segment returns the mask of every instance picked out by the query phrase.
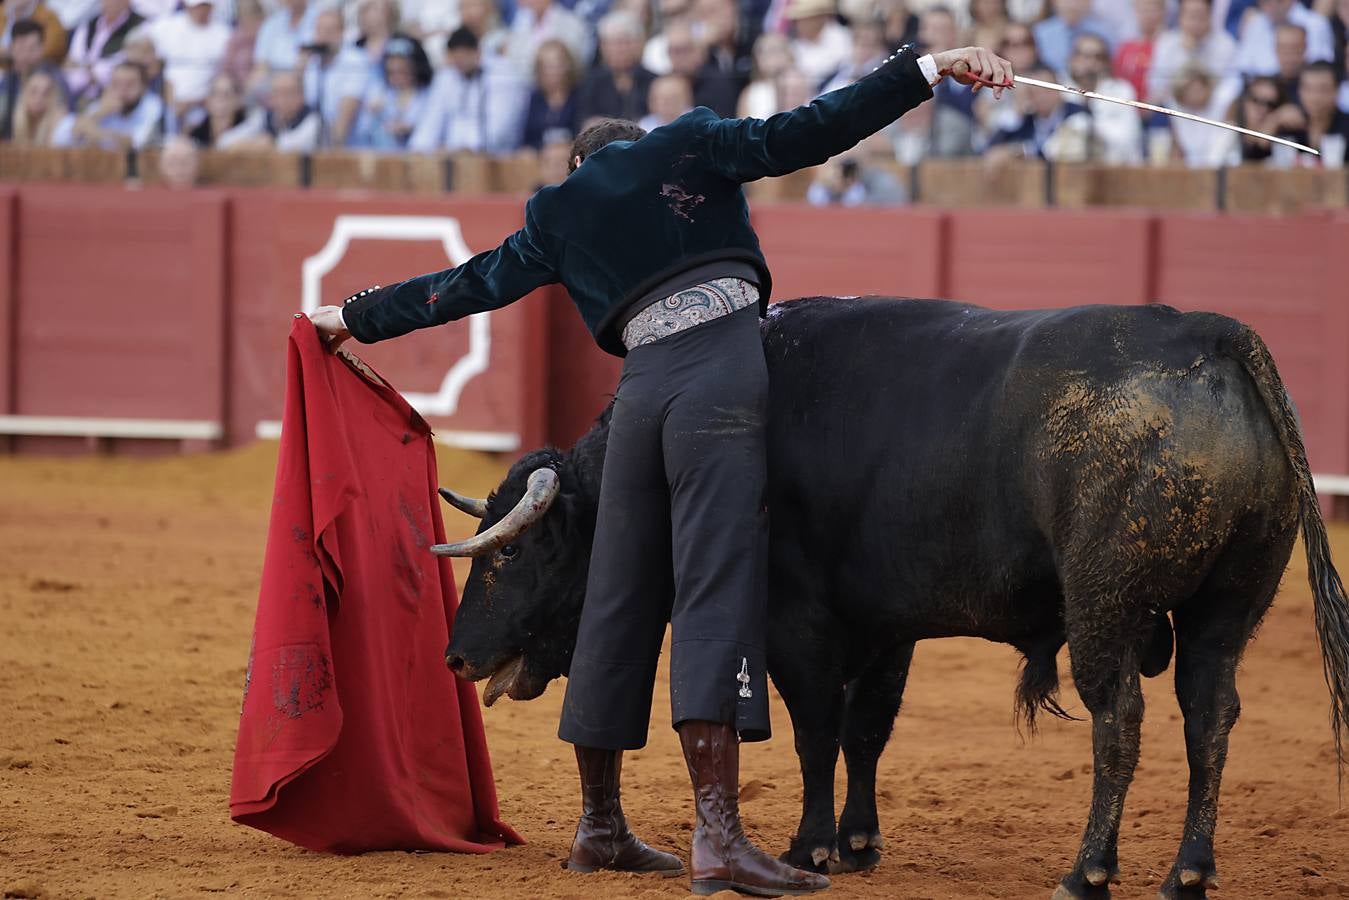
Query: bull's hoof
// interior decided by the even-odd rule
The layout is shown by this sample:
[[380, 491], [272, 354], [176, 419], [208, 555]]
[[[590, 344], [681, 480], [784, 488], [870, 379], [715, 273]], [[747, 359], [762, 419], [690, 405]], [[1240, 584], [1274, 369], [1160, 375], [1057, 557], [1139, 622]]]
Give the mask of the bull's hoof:
[[801, 870], [826, 875], [842, 864], [838, 847], [832, 837], [827, 840], [811, 840], [798, 837], [793, 842], [791, 848], [780, 856], [781, 860]]
[[883, 840], [878, 832], [845, 834], [842, 830], [838, 836], [838, 846], [839, 860], [836, 867], [831, 869], [830, 874], [856, 872], [876, 867], [880, 863]]
[[879, 864], [884, 841], [874, 820], [870, 822], [849, 822], [846, 814], [840, 821], [837, 839], [839, 862], [830, 870], [830, 874], [855, 872], [873, 868]]
[[1052, 900], [1110, 900], [1110, 883], [1118, 883], [1117, 873], [1100, 867], [1086, 867], [1081, 871], [1075, 871], [1064, 878], [1052, 895]]
[[1208, 889], [1215, 889], [1219, 886], [1216, 869], [1212, 863], [1191, 863], [1175, 865], [1159, 891], [1160, 900], [1206, 900]]

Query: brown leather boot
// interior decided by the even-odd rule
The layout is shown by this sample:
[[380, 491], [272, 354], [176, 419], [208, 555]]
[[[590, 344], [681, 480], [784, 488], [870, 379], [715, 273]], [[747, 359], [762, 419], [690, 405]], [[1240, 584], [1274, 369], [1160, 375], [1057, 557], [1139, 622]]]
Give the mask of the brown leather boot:
[[826, 877], [797, 869], [764, 853], [753, 846], [743, 832], [738, 810], [739, 740], [733, 726], [705, 721], [685, 721], [678, 728], [694, 790], [697, 815], [691, 854], [692, 890], [694, 894], [709, 895], [723, 889], [759, 896], [802, 895], [826, 889], [831, 885]]
[[564, 868], [587, 873], [602, 869], [642, 873], [650, 872], [669, 877], [683, 874], [686, 868], [677, 856], [648, 847], [629, 831], [620, 804], [620, 780], [622, 751], [587, 748], [579, 745], [575, 747], [582, 787], [583, 810], [568, 860], [562, 864]]

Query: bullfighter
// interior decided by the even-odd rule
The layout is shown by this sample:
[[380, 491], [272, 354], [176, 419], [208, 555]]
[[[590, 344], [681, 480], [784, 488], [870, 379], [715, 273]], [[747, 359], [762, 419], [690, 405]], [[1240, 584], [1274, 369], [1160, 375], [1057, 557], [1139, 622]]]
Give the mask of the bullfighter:
[[[726, 889], [763, 896], [810, 893], [830, 886], [827, 877], [793, 868], [753, 847], [742, 830], [738, 808], [739, 741], [765, 740], [770, 734], [765, 657], [766, 451], [764, 433], [768, 380], [758, 326], [771, 292], [771, 276], [751, 223], [742, 184], [824, 163], [932, 97], [932, 89], [960, 61], [969, 67], [952, 76], [978, 90], [970, 74], [997, 85], [1011, 84], [1011, 64], [980, 47], [922, 55], [906, 45], [859, 81], [767, 119], [724, 119], [701, 106], [648, 133], [629, 121], [606, 120], [583, 131], [575, 140], [568, 178], [533, 195], [525, 206], [524, 228], [458, 267], [371, 289], [311, 314], [316, 328], [334, 345], [350, 336], [368, 344], [506, 305], [549, 283], [564, 284], [601, 349], [625, 358], [613, 410], [586, 595], [558, 735], [576, 746], [584, 807], [566, 867], [584, 872], [602, 869], [681, 875], [685, 870], [677, 856], [648, 847], [630, 832], [618, 796], [622, 753], [646, 744], [654, 679], [666, 622], [672, 623], [671, 708], [694, 789], [696, 814], [691, 853], [692, 889], [703, 895]], [[516, 547], [497, 550], [505, 566]]]

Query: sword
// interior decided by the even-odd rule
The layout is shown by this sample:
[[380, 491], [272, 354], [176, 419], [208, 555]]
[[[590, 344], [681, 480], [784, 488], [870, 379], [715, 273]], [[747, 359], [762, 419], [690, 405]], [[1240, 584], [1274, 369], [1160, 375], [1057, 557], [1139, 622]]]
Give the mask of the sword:
[[[1177, 110], [1138, 101], [1127, 100], [1024, 76], [1015, 75], [1014, 82], [1060, 92], [1137, 108], [1213, 126], [1289, 147], [1319, 157], [1319, 150], [1293, 141], [1228, 123]], [[959, 78], [965, 77], [986, 87], [1014, 87], [1010, 84], [997, 84], [968, 71], [968, 65], [962, 59], [951, 66], [951, 74]]]

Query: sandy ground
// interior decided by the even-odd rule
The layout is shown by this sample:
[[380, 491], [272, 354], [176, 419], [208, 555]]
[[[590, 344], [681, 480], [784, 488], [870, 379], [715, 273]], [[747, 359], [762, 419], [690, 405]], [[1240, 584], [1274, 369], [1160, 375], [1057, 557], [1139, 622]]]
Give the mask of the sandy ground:
[[[270, 497], [275, 444], [225, 454], [160, 460], [0, 458], [0, 891], [20, 896], [151, 898], [220, 894], [295, 897], [649, 897], [686, 895], [687, 882], [561, 872], [578, 806], [571, 749], [554, 739], [560, 685], [530, 704], [503, 702], [485, 714], [504, 817], [528, 837], [529, 845], [482, 857], [388, 853], [346, 859], [309, 853], [229, 821], [226, 806], [231, 759]], [[1036, 740], [1019, 739], [1010, 714], [1016, 658], [1011, 649], [970, 639], [921, 644], [896, 733], [881, 764], [881, 812], [887, 852], [878, 870], [835, 878], [834, 897], [1047, 897], [1075, 853], [1090, 794], [1089, 726], [1049, 720]], [[1244, 703], [1225, 780], [1217, 850], [1224, 897], [1349, 896], [1349, 807], [1340, 808], [1309, 595], [1299, 550], [1282, 593], [1246, 659], [1240, 682]], [[1168, 675], [1148, 682], [1142, 763], [1124, 815], [1119, 898], [1152, 897], [1176, 853], [1187, 780], [1180, 720]], [[651, 742], [626, 763], [625, 804], [635, 828], [652, 843], [687, 851], [692, 811], [661, 676]], [[743, 809], [753, 837], [775, 852], [784, 849], [798, 819], [800, 786], [787, 716], [777, 701], [774, 741], [745, 748]], [[484, 492], [502, 472], [502, 463], [478, 454], [445, 454], [441, 475], [461, 489]], [[1339, 564], [1349, 572], [1349, 528], [1334, 529]], [[451, 536], [471, 531], [470, 519], [447, 513]], [[1069, 710], [1082, 711], [1069, 687]]]

